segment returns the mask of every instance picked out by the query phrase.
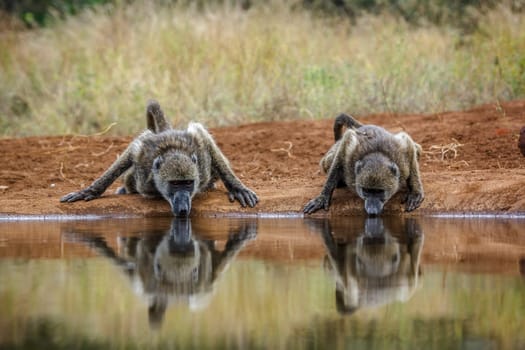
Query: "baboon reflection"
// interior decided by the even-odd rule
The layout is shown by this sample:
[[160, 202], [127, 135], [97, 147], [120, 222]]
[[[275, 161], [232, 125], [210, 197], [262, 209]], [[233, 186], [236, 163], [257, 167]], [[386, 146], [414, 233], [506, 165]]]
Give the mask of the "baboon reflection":
[[401, 221], [384, 222], [380, 217], [366, 218], [364, 224], [356, 225], [356, 220], [348, 221], [310, 220], [309, 225], [321, 233], [326, 250], [326, 254], [324, 262], [326, 269], [331, 272], [336, 282], [335, 298], [337, 310], [343, 314], [351, 314], [360, 308], [378, 306], [397, 301], [407, 301], [413, 294], [417, 285], [420, 272], [420, 256], [423, 244], [423, 235], [415, 218]]
[[128, 275], [134, 288], [142, 295], [147, 298], [149, 306], [148, 313], [150, 325], [154, 328], [160, 327], [168, 305], [178, 303], [187, 304], [191, 310], [200, 309], [207, 306], [210, 302], [215, 283], [247, 241], [254, 239], [257, 233], [256, 223], [250, 222], [242, 222], [239, 227], [231, 230], [223, 250], [219, 251], [215, 247], [215, 240], [199, 239], [192, 234], [192, 228], [190, 219], [173, 219], [170, 228], [162, 234], [126, 237], [119, 237], [120, 248], [117, 254], [102, 237], [94, 236], [92, 232], [86, 233], [79, 233], [72, 230], [66, 230], [66, 235], [73, 239], [88, 243], [92, 247], [100, 254], [110, 259]]

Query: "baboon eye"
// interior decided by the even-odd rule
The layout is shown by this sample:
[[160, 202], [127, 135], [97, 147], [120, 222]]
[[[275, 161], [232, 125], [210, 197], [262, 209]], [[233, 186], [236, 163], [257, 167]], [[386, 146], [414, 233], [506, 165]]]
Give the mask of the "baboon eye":
[[355, 164], [355, 171], [356, 173], [361, 171], [361, 170], [363, 166], [363, 162], [361, 161], [357, 161]]
[[363, 193], [369, 195], [381, 195], [385, 192], [384, 191], [383, 189], [369, 188], [363, 188]]
[[394, 163], [389, 166], [390, 170], [394, 176], [398, 176], [399, 174], [399, 170], [397, 166]]
[[177, 191], [183, 190], [190, 191], [190, 192], [193, 191], [194, 184], [194, 180], [173, 180], [169, 182], [174, 188]]
[[153, 163], [153, 167], [155, 170], [159, 170], [163, 161], [162, 157], [160, 156], [156, 157]]
[[197, 163], [197, 156], [194, 154], [192, 154], [191, 157], [192, 162], [195, 164]]

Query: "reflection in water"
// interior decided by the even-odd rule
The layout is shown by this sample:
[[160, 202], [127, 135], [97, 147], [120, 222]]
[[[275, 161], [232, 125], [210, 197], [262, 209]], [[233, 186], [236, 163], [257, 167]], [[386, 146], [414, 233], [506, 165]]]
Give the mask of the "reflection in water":
[[256, 222], [244, 222], [234, 232], [230, 232], [229, 238], [223, 250], [219, 251], [215, 247], [215, 241], [196, 238], [192, 233], [192, 228], [190, 219], [174, 218], [171, 223], [171, 227], [162, 234], [143, 236], [119, 237], [121, 249], [118, 254], [106, 243], [105, 239], [93, 232], [76, 232], [67, 228], [63, 234], [70, 239], [87, 243], [100, 254], [108, 258], [122, 269], [129, 277], [133, 285], [139, 293], [148, 299], [148, 313], [150, 326], [159, 327], [162, 323], [168, 304], [180, 303], [187, 304], [191, 310], [201, 309], [206, 307], [209, 303], [212, 295], [214, 284], [246, 242], [255, 238], [257, 233]]
[[[383, 217], [382, 221], [351, 217], [327, 220], [303, 219], [276, 219], [192, 218], [191, 223], [168, 218], [8, 223], [0, 226], [0, 349], [133, 349], [253, 349], [525, 349], [524, 317], [525, 301], [525, 280], [519, 270], [525, 256], [525, 237], [522, 233], [523, 221], [449, 220], [422, 217], [417, 220]], [[417, 272], [424, 263], [424, 284]]]
[[[326, 251], [325, 266], [332, 274], [336, 282], [335, 298], [337, 310], [342, 314], [353, 314], [358, 308], [378, 306], [397, 301], [405, 302], [411, 297], [418, 283], [420, 257], [423, 244], [423, 235], [419, 225], [415, 219], [407, 219], [389, 228], [380, 217], [366, 218], [363, 226], [351, 225], [340, 225], [337, 221], [321, 220], [312, 220], [308, 224], [321, 233]], [[403, 236], [397, 238], [399, 234]]]

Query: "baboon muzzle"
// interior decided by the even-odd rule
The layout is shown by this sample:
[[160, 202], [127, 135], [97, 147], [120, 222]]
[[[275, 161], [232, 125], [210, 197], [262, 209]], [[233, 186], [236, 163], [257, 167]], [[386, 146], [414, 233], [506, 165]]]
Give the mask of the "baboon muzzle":
[[168, 239], [170, 253], [175, 254], [183, 253], [192, 252], [194, 247], [193, 242], [190, 219], [188, 218], [178, 218], [173, 220], [170, 232], [169, 241]]
[[189, 191], [177, 191], [172, 198], [170, 203], [171, 205], [173, 214], [178, 217], [188, 217], [190, 213], [191, 207], [191, 196]]
[[384, 204], [384, 202], [377, 198], [366, 198], [365, 201], [365, 211], [366, 211], [368, 215], [378, 215], [382, 212]]

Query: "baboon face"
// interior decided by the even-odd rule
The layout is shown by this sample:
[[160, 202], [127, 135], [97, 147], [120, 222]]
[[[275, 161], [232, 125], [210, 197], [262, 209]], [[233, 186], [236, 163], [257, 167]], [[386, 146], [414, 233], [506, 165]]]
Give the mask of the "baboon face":
[[355, 180], [356, 192], [365, 202], [365, 209], [368, 215], [377, 215], [381, 213], [384, 205], [397, 191], [399, 187], [399, 170], [398, 166], [385, 156], [379, 153], [374, 153], [366, 156], [361, 160], [357, 161], [355, 165]]
[[176, 283], [180, 285], [185, 285], [190, 286], [194, 284], [198, 278], [198, 271], [200, 260], [200, 253], [198, 244], [191, 236], [191, 232], [184, 232], [165, 236], [155, 251], [154, 262], [154, 272], [157, 279], [166, 283]]
[[153, 265], [155, 277], [161, 282], [173, 284], [176, 283], [186, 285], [192, 285], [196, 277], [198, 277], [198, 270], [200, 259], [200, 253], [198, 243], [193, 239], [190, 220], [186, 218], [173, 219], [169, 234], [165, 235], [155, 250]]
[[358, 240], [356, 248], [356, 259], [355, 264], [358, 275], [369, 277], [383, 277], [390, 276], [398, 270], [401, 257], [399, 243], [391, 237], [384, 237], [362, 237]]
[[174, 215], [178, 217], [187, 217], [191, 209], [191, 199], [197, 191], [199, 187], [199, 174], [197, 162], [197, 157], [193, 154], [185, 154], [181, 152], [172, 152], [157, 157], [154, 161], [153, 166], [153, 175], [155, 184], [158, 190], [161, 194], [170, 204]]

